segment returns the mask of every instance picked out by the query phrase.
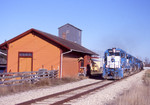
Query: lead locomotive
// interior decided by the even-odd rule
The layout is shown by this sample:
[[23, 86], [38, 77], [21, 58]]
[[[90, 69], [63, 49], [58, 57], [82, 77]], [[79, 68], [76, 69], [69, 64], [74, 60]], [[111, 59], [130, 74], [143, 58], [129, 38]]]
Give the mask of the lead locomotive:
[[103, 78], [106, 79], [119, 79], [123, 78], [123, 77], [131, 74], [131, 73], [139, 71], [143, 69], [143, 62], [140, 60], [127, 53], [123, 50], [118, 48], [117, 49], [115, 48], [111, 48], [113, 49], [109, 49], [105, 51], [104, 56], [104, 61], [103, 74]]

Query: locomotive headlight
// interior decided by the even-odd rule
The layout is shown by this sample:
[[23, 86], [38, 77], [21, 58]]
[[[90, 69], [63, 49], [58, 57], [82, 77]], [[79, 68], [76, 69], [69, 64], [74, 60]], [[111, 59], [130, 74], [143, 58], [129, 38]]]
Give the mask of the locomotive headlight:
[[112, 57], [111, 62], [115, 62], [115, 58], [113, 58]]
[[115, 48], [112, 49], [114, 54], [116, 52], [116, 48]]

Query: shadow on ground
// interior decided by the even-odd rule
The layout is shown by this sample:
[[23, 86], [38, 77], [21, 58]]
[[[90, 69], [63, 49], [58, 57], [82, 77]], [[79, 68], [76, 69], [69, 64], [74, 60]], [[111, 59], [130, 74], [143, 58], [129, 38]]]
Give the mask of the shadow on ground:
[[90, 74], [92, 75], [88, 77], [91, 79], [102, 80], [104, 80], [102, 76], [102, 73], [94, 73], [96, 74]]
[[[90, 79], [103, 80], [105, 79], [102, 77], [102, 73], [96, 72], [94, 73], [92, 73], [91, 76], [89, 76]], [[112, 81], [115, 79], [106, 79]]]

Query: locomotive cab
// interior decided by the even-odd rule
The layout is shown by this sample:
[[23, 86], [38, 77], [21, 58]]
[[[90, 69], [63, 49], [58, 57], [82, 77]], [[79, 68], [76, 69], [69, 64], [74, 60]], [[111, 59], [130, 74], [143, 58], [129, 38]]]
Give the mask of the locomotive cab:
[[119, 78], [117, 79], [121, 78], [123, 76], [119, 77], [121, 76], [119, 75], [123, 75], [120, 68], [122, 68], [120, 67], [124, 65], [121, 65], [121, 58], [124, 58], [125, 56], [125, 54], [121, 52], [122, 51], [115, 49], [117, 48], [112, 48], [114, 49], [108, 49], [105, 53], [104, 59], [105, 59], [104, 67], [103, 74], [103, 78], [108, 79], [115, 79]]

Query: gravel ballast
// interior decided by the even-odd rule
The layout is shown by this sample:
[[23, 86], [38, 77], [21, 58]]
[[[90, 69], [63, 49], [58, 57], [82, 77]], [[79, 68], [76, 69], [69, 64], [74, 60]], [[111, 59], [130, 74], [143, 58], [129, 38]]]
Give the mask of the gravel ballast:
[[76, 101], [75, 101], [72, 103], [70, 104], [75, 105], [82, 105], [80, 104], [85, 105], [108, 105], [106, 104], [114, 100], [121, 94], [125, 91], [130, 89], [134, 84], [134, 86], [141, 85], [142, 85], [142, 78], [145, 72], [146, 71], [143, 71], [130, 77], [122, 81], [115, 83], [112, 85], [107, 87], [100, 91], [97, 91], [90, 95], [86, 97], [86, 96], [81, 98]]
[[29, 100], [34, 99], [45, 96], [51, 94], [52, 94], [63, 91], [77, 87], [88, 84], [93, 83], [98, 81], [102, 81], [100, 80], [89, 79], [85, 79], [77, 82], [68, 83], [63, 85], [59, 85], [54, 87], [48, 87], [48, 86], [44, 88], [31, 90], [29, 91], [21, 92], [14, 94], [5, 96], [1, 96], [0, 99], [0, 105], [14, 105], [18, 103], [24, 102]]
[[[127, 90], [133, 85], [140, 85], [142, 81], [142, 76], [144, 75], [145, 71], [143, 71], [139, 73], [126, 79], [126, 80], [121, 81], [114, 84], [99, 91], [93, 92], [95, 93], [90, 94], [87, 96], [83, 96], [83, 97], [76, 100], [73, 100], [73, 102], [70, 102], [71, 104], [76, 105], [104, 105], [110, 101], [111, 101], [118, 96], [118, 95], [123, 93], [123, 91]], [[40, 89], [30, 90], [31, 91], [22, 92], [10, 95], [0, 97], [0, 104], [3, 105], [14, 105], [18, 103], [19, 103], [33, 99], [45, 96], [51, 94], [66, 90], [70, 89], [84, 85], [100, 81], [102, 80], [86, 79], [85, 79], [80, 81], [66, 84], [53, 87], [48, 87]]]

